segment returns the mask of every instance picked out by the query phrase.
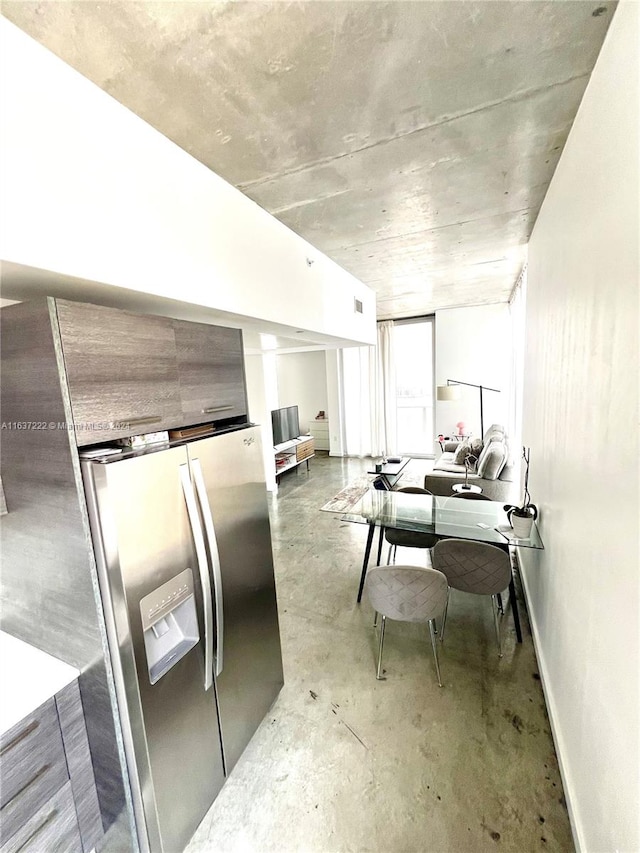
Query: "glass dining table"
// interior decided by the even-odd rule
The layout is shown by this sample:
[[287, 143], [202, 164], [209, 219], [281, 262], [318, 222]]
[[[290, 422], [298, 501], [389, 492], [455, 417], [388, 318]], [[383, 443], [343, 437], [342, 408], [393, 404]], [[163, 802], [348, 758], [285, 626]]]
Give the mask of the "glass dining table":
[[[530, 537], [526, 539], [516, 538], [508, 521], [503, 503], [483, 500], [472, 500], [451, 496], [439, 496], [396, 491], [383, 491], [371, 488], [349, 510], [340, 516], [340, 520], [368, 525], [368, 534], [357, 599], [361, 600], [376, 527], [380, 528], [377, 562], [379, 566], [385, 529], [392, 528], [434, 534], [439, 537], [464, 539], [488, 543], [506, 548], [513, 546], [537, 549], [544, 548], [537, 526], [533, 523]], [[518, 623], [517, 628], [518, 638], [521, 642], [520, 627]]]

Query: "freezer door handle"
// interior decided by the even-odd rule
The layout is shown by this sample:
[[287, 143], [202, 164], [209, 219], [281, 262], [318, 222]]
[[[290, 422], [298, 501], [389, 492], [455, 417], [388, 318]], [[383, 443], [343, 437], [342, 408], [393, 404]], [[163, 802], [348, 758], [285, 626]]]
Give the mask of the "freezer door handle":
[[188, 462], [180, 465], [180, 475], [191, 528], [195, 546], [202, 592], [204, 615], [204, 624], [205, 670], [204, 687], [205, 691], [211, 689], [213, 682], [213, 622], [211, 589], [203, 531], [200, 523], [193, 486], [189, 473]]
[[199, 459], [193, 457], [192, 462], [193, 474], [209, 546], [214, 584], [216, 616], [216, 677], [221, 675], [223, 668], [223, 653], [224, 619], [223, 597], [221, 567], [216, 534], [201, 465]]

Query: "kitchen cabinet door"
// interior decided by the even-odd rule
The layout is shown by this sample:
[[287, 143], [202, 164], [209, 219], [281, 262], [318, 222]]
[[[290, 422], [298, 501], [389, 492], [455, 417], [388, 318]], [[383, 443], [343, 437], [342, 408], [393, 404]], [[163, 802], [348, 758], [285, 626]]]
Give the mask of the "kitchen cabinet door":
[[171, 319], [130, 313], [125, 311], [87, 304], [55, 300], [66, 373], [77, 442], [81, 446], [180, 426], [182, 419], [173, 326]]
[[182, 421], [186, 425], [239, 417], [247, 415], [247, 405], [242, 338], [242, 332], [236, 329], [175, 320], [174, 325], [179, 377], [180, 397], [182, 409]]

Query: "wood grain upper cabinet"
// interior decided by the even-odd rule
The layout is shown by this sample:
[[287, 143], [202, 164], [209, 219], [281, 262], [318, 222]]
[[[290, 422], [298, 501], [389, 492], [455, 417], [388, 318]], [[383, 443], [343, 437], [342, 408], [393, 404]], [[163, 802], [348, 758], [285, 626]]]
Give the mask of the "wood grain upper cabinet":
[[186, 425], [247, 415], [247, 404], [242, 340], [242, 332], [237, 329], [173, 320], [178, 366], [182, 421]]
[[142, 433], [157, 431], [180, 426], [183, 420], [181, 409], [173, 320], [161, 317], [133, 314], [125, 311], [87, 304], [55, 300], [69, 392], [78, 446], [87, 445]]

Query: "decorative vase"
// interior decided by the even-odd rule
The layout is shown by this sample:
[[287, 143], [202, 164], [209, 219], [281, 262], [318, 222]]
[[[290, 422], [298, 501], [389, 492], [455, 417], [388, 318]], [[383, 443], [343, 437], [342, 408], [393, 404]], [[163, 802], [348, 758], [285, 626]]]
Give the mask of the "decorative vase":
[[515, 537], [519, 539], [526, 539], [530, 538], [534, 518], [531, 514], [525, 517], [519, 516], [514, 513], [510, 514], [510, 522], [514, 532]]

